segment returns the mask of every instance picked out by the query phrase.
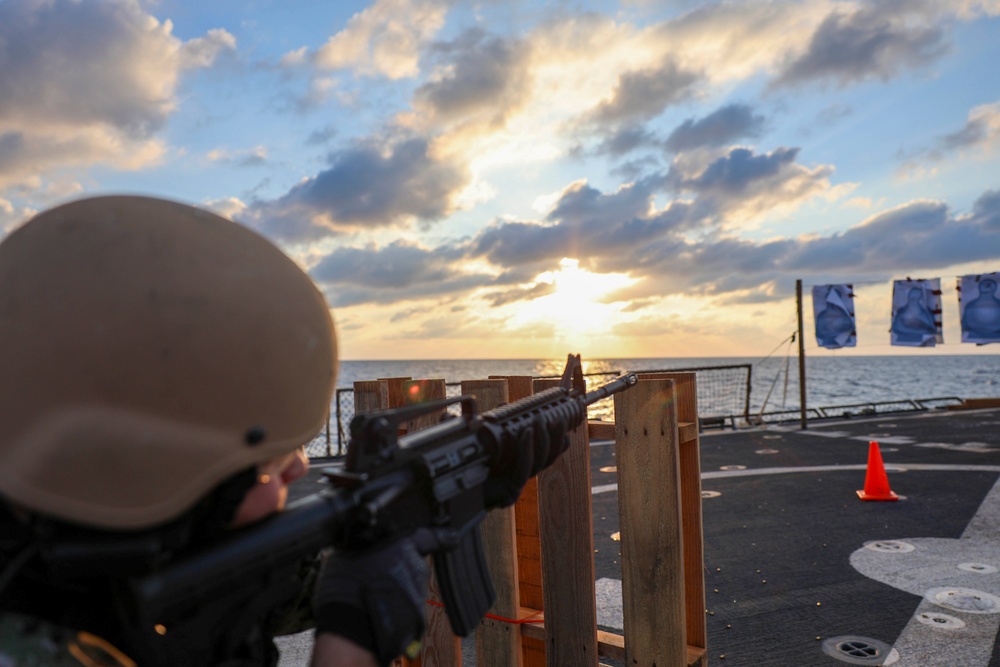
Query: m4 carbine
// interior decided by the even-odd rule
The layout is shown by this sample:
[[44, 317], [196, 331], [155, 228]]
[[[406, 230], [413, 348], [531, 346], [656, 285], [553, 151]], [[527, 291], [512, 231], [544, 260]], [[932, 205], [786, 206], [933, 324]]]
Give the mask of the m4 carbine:
[[[474, 396], [463, 396], [355, 416], [343, 468], [326, 471], [331, 488], [292, 504], [282, 512], [242, 530], [221, 543], [134, 582], [132, 587], [139, 623], [149, 629], [149, 644], [163, 646], [158, 656], [171, 655], [170, 638], [186, 642], [238, 640], [240, 627], [233, 628], [233, 595], [240, 592], [240, 619], [258, 619], [293, 594], [303, 559], [313, 559], [324, 548], [359, 550], [406, 535], [419, 535], [418, 549], [432, 555], [441, 595], [452, 628], [459, 637], [470, 634], [496, 598], [482, 550], [479, 525], [489, 508], [513, 503], [527, 478], [552, 463], [564, 449], [565, 433], [586, 424], [587, 406], [636, 384], [638, 378], [630, 373], [587, 393], [579, 355], [570, 355], [560, 385], [480, 414]], [[400, 425], [419, 416], [441, 411], [458, 402], [462, 414], [419, 431], [399, 436]], [[517, 449], [527, 444], [526, 433], [534, 439], [534, 458], [526, 471]], [[560, 441], [537, 447], [547, 434], [556, 434]], [[220, 606], [217, 623], [206, 622], [215, 604]], [[208, 625], [210, 637], [191, 634]], [[513, 486], [513, 495], [490, 492]]]

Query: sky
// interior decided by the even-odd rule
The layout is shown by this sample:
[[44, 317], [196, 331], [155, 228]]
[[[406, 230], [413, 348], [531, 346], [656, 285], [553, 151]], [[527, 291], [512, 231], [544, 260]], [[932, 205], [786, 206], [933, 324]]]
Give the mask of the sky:
[[[0, 237], [48, 207], [85, 196], [126, 193], [164, 197], [207, 208], [269, 236], [310, 274], [330, 303], [343, 359], [565, 358], [761, 357], [781, 346], [796, 329], [796, 280], [802, 284], [806, 354], [997, 354], [998, 346], [961, 344], [956, 278], [1000, 270], [1000, 0], [756, 1], [702, 3], [691, 0], [598, 2], [403, 0], [322, 3], [291, 0], [0, 0]], [[941, 278], [945, 343], [931, 350], [888, 345], [893, 279]], [[818, 348], [813, 330], [812, 286], [853, 283], [858, 346], [834, 351]]]

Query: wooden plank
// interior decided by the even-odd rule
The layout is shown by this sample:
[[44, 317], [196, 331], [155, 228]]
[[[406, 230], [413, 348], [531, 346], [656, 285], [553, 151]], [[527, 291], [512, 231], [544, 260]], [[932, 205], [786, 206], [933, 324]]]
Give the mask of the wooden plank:
[[[515, 505], [515, 521], [516, 543], [519, 577], [519, 595], [521, 603], [540, 609], [544, 608], [543, 581], [540, 534], [539, 529], [538, 486], [538, 478], [532, 478], [527, 483]], [[522, 654], [524, 667], [546, 667], [545, 644], [542, 640], [530, 637], [522, 634]]]
[[[598, 630], [598, 651], [600, 657], [623, 662], [625, 658], [624, 637], [618, 634]], [[686, 666], [691, 667], [704, 667], [708, 664], [705, 660], [706, 648], [688, 645], [686, 649]], [[545, 637], [545, 628], [544, 623], [525, 624], [523, 632], [525, 636], [543, 642]], [[522, 614], [526, 616], [526, 612], [531, 610], [522, 609]]]
[[952, 405], [946, 406], [948, 410], [979, 409], [1000, 407], [1000, 398], [968, 398], [963, 400], [962, 404], [958, 405]]
[[[371, 380], [369, 381], [354, 381], [353, 386], [354, 390], [353, 394], [354, 398], [355, 415], [387, 409], [389, 405], [388, 381], [384, 380]], [[393, 667], [404, 667], [415, 663], [404, 658], [397, 658], [392, 663]]]
[[[536, 610], [543, 610], [544, 606], [539, 529], [538, 495], [537, 477], [529, 480], [514, 507], [515, 513], [515, 526], [519, 584], [518, 594], [521, 604]], [[522, 633], [522, 655], [524, 667], [545, 667], [545, 646], [542, 640], [526, 636]], [[529, 376], [491, 376], [491, 378], [501, 378], [507, 380], [508, 390], [508, 398], [512, 402], [531, 395], [533, 391], [533, 378]]]
[[[427, 627], [424, 637], [424, 644], [421, 656], [417, 660], [397, 659], [393, 666], [434, 667], [441, 664], [450, 667], [461, 667], [461, 640], [454, 636], [445, 612], [440, 606], [427, 604], [426, 609]], [[382, 378], [376, 381], [385, 386], [388, 407], [398, 407], [409, 404], [407, 386], [414, 383], [409, 376], [408, 377]], [[446, 392], [444, 380], [418, 380], [416, 384], [429, 400], [444, 397]], [[431, 600], [440, 601], [440, 596], [436, 578], [432, 573], [429, 594]], [[421, 418], [407, 425], [417, 429], [429, 426], [437, 420]], [[406, 432], [405, 426], [400, 432]]]
[[[444, 379], [420, 379], [416, 380], [407, 380], [402, 383], [401, 390], [401, 398], [407, 405], [442, 399], [446, 398], [446, 383]], [[439, 423], [446, 410], [442, 409], [421, 416], [413, 420], [406, 421], [403, 425], [405, 432], [414, 432]]]
[[679, 432], [679, 439], [682, 444], [688, 442], [697, 441], [699, 438], [698, 422], [679, 422], [678, 428]]
[[654, 376], [674, 380], [676, 413], [680, 421], [691, 425], [686, 434], [682, 428], [680, 435], [679, 455], [683, 542], [687, 643], [692, 646], [707, 647], [707, 629], [704, 611], [705, 603], [703, 533], [700, 452], [700, 438], [697, 427], [697, 394], [696, 373], [692, 372], [661, 373]]
[[614, 660], [625, 661], [625, 651], [624, 636], [600, 630], [598, 631], [599, 649], [599, 656], [609, 658]]
[[[517, 618], [520, 605], [519, 596], [514, 507], [493, 509], [481, 524], [484, 550], [497, 597], [489, 613], [495, 616], [511, 619]], [[522, 663], [520, 625], [486, 617], [482, 620], [476, 631], [476, 654], [478, 667], [519, 667]], [[475, 394], [480, 410], [488, 411], [508, 401], [507, 381], [502, 379], [464, 381], [461, 384], [461, 394]]]
[[606, 421], [594, 420], [588, 421], [589, 437], [593, 440], [613, 440], [615, 436], [615, 423]]
[[398, 407], [406, 404], [406, 392], [404, 387], [405, 383], [413, 379], [408, 376], [406, 377], [378, 378], [378, 381], [384, 381], [387, 386], [389, 407]]
[[643, 667], [686, 664], [686, 631], [683, 566], [683, 538], [681, 517], [677, 417], [673, 381], [665, 379], [640, 379], [635, 387], [614, 396], [616, 421], [616, 448], [621, 541], [623, 606], [626, 664]]
[[[593, 520], [588, 428], [582, 425], [569, 434], [569, 447], [554, 464], [538, 475], [539, 530], [541, 545], [544, 608], [547, 620], [545, 649], [547, 665], [597, 665], [596, 595], [593, 553]], [[558, 385], [558, 380], [534, 380], [534, 392]]]
[[356, 381], [353, 383], [354, 393], [353, 391], [354, 401], [355, 415], [383, 410], [389, 408], [388, 389], [388, 385], [385, 381], [374, 380], [370, 381]]
[[[415, 667], [462, 667], [461, 639], [455, 636], [443, 607], [436, 604], [427, 604], [425, 608], [427, 627], [424, 637], [424, 645], [419, 660], [408, 662]], [[389, 398], [391, 407], [444, 398], [446, 394], [445, 379], [427, 379], [393, 378], [387, 380], [389, 387]], [[438, 423], [440, 414], [435, 413], [408, 422], [406, 426], [410, 432]], [[432, 572], [429, 589], [430, 601], [441, 602], [440, 590], [436, 577]], [[396, 405], [392, 401], [402, 401]]]

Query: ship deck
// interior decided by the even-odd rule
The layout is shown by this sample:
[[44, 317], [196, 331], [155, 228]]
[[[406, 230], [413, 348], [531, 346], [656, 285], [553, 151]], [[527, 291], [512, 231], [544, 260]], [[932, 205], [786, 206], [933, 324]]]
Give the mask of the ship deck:
[[[1000, 652], [996, 645], [1000, 613], [1000, 409], [913, 411], [855, 419], [810, 421], [808, 427], [772, 425], [757, 429], [704, 431], [700, 437], [702, 480], [708, 663], [714, 665], [820, 666], [850, 664], [925, 667], [1000, 667]], [[621, 631], [619, 541], [614, 442], [591, 441], [595, 561], [600, 629]], [[894, 502], [862, 502], [856, 493], [865, 486], [870, 441], [878, 441], [889, 484], [900, 499]], [[299, 659], [300, 645], [284, 640], [282, 666], [309, 664]], [[294, 491], [299, 496], [316, 491], [318, 467]]]

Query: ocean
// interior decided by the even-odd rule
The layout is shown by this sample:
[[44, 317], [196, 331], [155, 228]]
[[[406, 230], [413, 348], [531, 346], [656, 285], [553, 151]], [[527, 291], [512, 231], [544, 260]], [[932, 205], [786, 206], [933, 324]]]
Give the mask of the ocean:
[[[894, 356], [806, 356], [806, 404], [813, 419], [821, 408], [870, 403], [904, 402], [931, 399], [952, 399], [937, 403], [931, 401], [922, 407], [938, 407], [967, 398], [1000, 398], [1000, 354], [953, 355], [917, 354]], [[639, 359], [582, 359], [590, 388], [613, 379], [615, 372], [689, 369], [746, 364], [750, 367], [750, 402], [747, 410], [746, 370], [708, 371], [698, 374], [698, 410], [700, 416], [763, 415], [763, 421], [793, 421], [799, 418], [799, 375], [797, 355], [760, 358], [724, 357]], [[472, 359], [466, 360], [374, 361], [342, 361], [337, 382], [338, 392], [331, 405], [329, 427], [305, 446], [311, 456], [337, 455], [346, 447], [347, 433], [354, 407], [352, 388], [355, 380], [401, 377], [417, 379], [443, 379], [448, 385], [448, 396], [458, 395], [461, 380], [476, 380], [495, 375], [561, 376], [566, 359]], [[590, 407], [589, 418], [614, 420], [614, 401], [607, 399]], [[826, 417], [865, 413], [863, 407], [826, 411]], [[889, 412], [893, 409], [914, 409], [914, 403], [897, 406], [880, 406], [877, 411]]]
[[[895, 409], [913, 409], [914, 404], [906, 402], [934, 399], [951, 399], [940, 402], [931, 401], [922, 407], [937, 407], [966, 398], [1000, 398], [1000, 355], [915, 355], [895, 356], [819, 356], [806, 358], [807, 405], [813, 418], [819, 414], [816, 409], [858, 404], [899, 402], [903, 405]], [[797, 420], [799, 408], [799, 371], [797, 355], [761, 358], [684, 358], [582, 359], [590, 388], [612, 379], [617, 372], [704, 368], [745, 365], [750, 367], [750, 399], [747, 407], [747, 373], [746, 369], [698, 371], [699, 416], [764, 415], [764, 421]], [[306, 446], [311, 455], [324, 456], [346, 446], [346, 434], [353, 411], [353, 381], [384, 378], [445, 379], [450, 397], [460, 393], [459, 382], [497, 375], [560, 376], [566, 359], [530, 360], [445, 360], [341, 361], [337, 384], [338, 392], [331, 407], [329, 437], [325, 431]], [[614, 420], [612, 398], [591, 406], [588, 418]], [[826, 416], [864, 413], [863, 407], [826, 411]], [[338, 402], [341, 431], [340, 444], [337, 431]], [[879, 412], [888, 412], [892, 406], [880, 406]]]
[[[877, 401], [899, 401], [945, 397], [971, 398], [1000, 397], [1000, 355], [947, 355], [930, 354], [897, 356], [806, 356], [807, 407], [829, 406]], [[765, 358], [717, 358], [583, 359], [585, 373], [622, 372], [747, 364], [751, 366], [751, 411], [799, 409], [799, 371], [797, 355]], [[451, 383], [497, 375], [557, 376], [561, 374], [565, 359], [553, 360], [432, 360], [410, 361], [342, 361], [337, 387], [351, 387], [354, 381], [393, 377], [442, 378]]]

